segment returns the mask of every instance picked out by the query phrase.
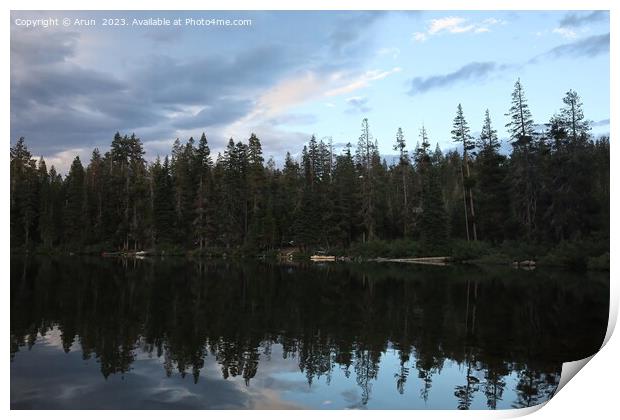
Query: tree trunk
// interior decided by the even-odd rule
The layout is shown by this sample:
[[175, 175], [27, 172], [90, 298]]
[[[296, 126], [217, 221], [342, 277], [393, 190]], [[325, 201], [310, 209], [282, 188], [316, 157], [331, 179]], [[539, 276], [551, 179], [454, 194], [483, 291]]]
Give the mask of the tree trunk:
[[465, 180], [463, 170], [463, 165], [461, 165], [461, 169], [462, 187], [463, 193], [464, 213], [465, 219], [466, 235], [467, 241], [470, 241], [469, 225], [468, 220], [467, 199], [466, 198]]
[[[472, 222], [472, 227], [473, 237], [474, 241], [477, 241], [477, 232], [475, 214], [473, 196], [473, 192], [471, 186], [469, 186], [468, 190], [469, 190], [470, 212], [471, 212]], [[464, 155], [465, 164], [467, 176], [467, 180], [468, 179], [470, 178], [470, 173], [466, 155]]]

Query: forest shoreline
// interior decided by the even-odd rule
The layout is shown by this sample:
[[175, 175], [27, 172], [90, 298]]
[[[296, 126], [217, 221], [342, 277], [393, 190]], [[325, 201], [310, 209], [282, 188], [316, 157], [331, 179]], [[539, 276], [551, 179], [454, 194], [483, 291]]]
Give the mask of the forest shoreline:
[[536, 126], [526, 102], [522, 85], [518, 79], [512, 95], [507, 131], [512, 151], [505, 155], [487, 109], [480, 134], [474, 139], [459, 103], [450, 134], [456, 148], [443, 152], [438, 143], [433, 153], [428, 132], [423, 125], [416, 147], [408, 148], [403, 129], [398, 127], [393, 147], [399, 158], [390, 164], [379, 152], [378, 141], [371, 134], [367, 117], [363, 119], [357, 148], [349, 142], [336, 150], [332, 139], [312, 136], [295, 157], [287, 151], [283, 165], [277, 165], [272, 155], [265, 161], [260, 138], [253, 132], [245, 142], [232, 139], [214, 158], [204, 132], [198, 141], [175, 139], [170, 155], [147, 162], [141, 138], [116, 132], [107, 152], [95, 148], [86, 167], [77, 155], [65, 177], [52, 166], [48, 169], [42, 156], [37, 162], [21, 137], [11, 149], [11, 244], [19, 249], [47, 253], [103, 254], [132, 250], [171, 255], [265, 257], [292, 252], [307, 257], [321, 255], [360, 260], [438, 256], [450, 256], [455, 262], [510, 263], [524, 261], [580, 269], [609, 269], [609, 161], [609, 136], [593, 137], [579, 94], [569, 89], [562, 101], [564, 105], [543, 127]]
[[[11, 255], [64, 256], [96, 256], [130, 258], [161, 257], [173, 257], [240, 260], [257, 259], [300, 261], [310, 261], [311, 256], [317, 254], [334, 256], [337, 262], [359, 263], [364, 262], [443, 265], [468, 264], [484, 266], [503, 266], [524, 269], [532, 269], [542, 267], [551, 267], [587, 271], [609, 271], [610, 263], [610, 252], [600, 253], [600, 246], [595, 246], [596, 240], [592, 239], [587, 241], [579, 241], [563, 242], [554, 246], [547, 246], [539, 244], [509, 243], [494, 245], [479, 241], [474, 242], [458, 241], [433, 249], [421, 248], [419, 242], [411, 240], [381, 241], [354, 244], [348, 249], [331, 248], [316, 250], [306, 250], [283, 248], [260, 250], [237, 247], [228, 249], [219, 247], [206, 247], [202, 249], [186, 249], [176, 246], [161, 247], [143, 250], [114, 250], [109, 248], [94, 246], [78, 249], [11, 248]], [[433, 259], [442, 259], [442, 261], [432, 261]]]

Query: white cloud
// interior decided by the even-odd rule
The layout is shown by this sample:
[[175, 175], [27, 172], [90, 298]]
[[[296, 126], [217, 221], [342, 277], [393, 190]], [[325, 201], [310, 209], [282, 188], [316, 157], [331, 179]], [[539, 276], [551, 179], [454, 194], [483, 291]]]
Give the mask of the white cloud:
[[471, 22], [464, 18], [460, 17], [451, 16], [432, 20], [431, 21], [427, 28], [426, 32], [415, 32], [413, 35], [413, 41], [422, 42], [428, 39], [428, 37], [444, 33], [456, 34], [469, 33], [483, 33], [491, 31], [490, 27], [496, 25], [507, 23], [502, 20], [494, 18], [488, 18], [480, 22]]
[[458, 17], [445, 17], [447, 18], [433, 19], [428, 29], [428, 34], [433, 35], [443, 31], [447, 31], [453, 33], [467, 32], [469, 27], [462, 26], [466, 19]]
[[298, 77], [285, 80], [277, 84], [260, 96], [255, 111], [249, 114], [254, 117], [255, 112], [264, 113], [266, 117], [271, 117], [289, 109], [291, 107], [317, 95], [316, 92], [320, 92], [325, 82], [313, 72], [307, 72]]
[[347, 81], [347, 83], [325, 92], [325, 96], [335, 96], [351, 92], [369, 86], [370, 82], [383, 79], [390, 75], [401, 71], [401, 67], [396, 67], [388, 71], [376, 70], [368, 71]]
[[573, 39], [577, 37], [577, 33], [573, 30], [568, 28], [560, 27], [552, 29], [552, 32], [560, 35], [565, 38], [569, 39]]
[[[326, 74], [319, 74], [309, 71], [279, 82], [259, 95], [251, 112], [237, 120], [223, 126], [209, 128], [223, 134], [225, 138], [243, 138], [252, 132], [260, 133], [265, 153], [281, 156], [288, 150], [298, 150], [304, 142], [308, 140], [310, 132], [293, 131], [278, 129], [273, 126], [273, 119], [277, 116], [294, 112], [294, 108], [308, 102], [322, 99], [321, 103], [330, 108], [336, 108], [335, 102], [331, 98], [357, 91], [402, 70], [399, 66], [388, 70], [371, 70], [360, 73], [338, 71]], [[367, 99], [363, 96], [349, 96], [345, 101], [348, 107], [346, 111], [366, 112], [370, 110], [367, 104]], [[212, 151], [214, 156], [221, 150], [215, 147]], [[187, 137], [189, 133], [176, 132], [182, 137]], [[218, 139], [211, 138], [216, 144], [220, 143]]]
[[413, 37], [414, 41], [421, 42], [425, 41], [427, 38], [426, 34], [422, 32], [415, 32], [413, 35]]
[[372, 81], [381, 80], [394, 73], [401, 71], [401, 67], [396, 67], [390, 70], [372, 70], [359, 74], [352, 74], [341, 72], [335, 72], [322, 77], [312, 72], [307, 72], [300, 76], [282, 81], [262, 94], [259, 98], [255, 107], [243, 120], [255, 120], [259, 118], [269, 118], [283, 113], [300, 104], [318, 97], [331, 97], [349, 93], [368, 86]]
[[48, 157], [44, 158], [48, 169], [53, 165], [58, 173], [64, 174], [68, 173], [72, 163], [76, 156], [79, 156], [83, 166], [87, 166], [88, 162], [84, 160], [88, 152], [85, 148], [73, 148], [59, 152], [58, 152]]
[[506, 21], [501, 19], [492, 18], [488, 18], [482, 21], [482, 23], [486, 25], [495, 25], [500, 24], [502, 25], [506, 24]]
[[[265, 151], [277, 155], [282, 155], [287, 150], [296, 150], [309, 138], [309, 133], [285, 131], [273, 127], [270, 121], [279, 115], [292, 112], [294, 108], [307, 102], [323, 98], [325, 107], [333, 108], [337, 106], [327, 98], [351, 93], [368, 86], [373, 82], [384, 79], [390, 75], [401, 71], [401, 67], [395, 67], [389, 70], [370, 70], [362, 73], [336, 72], [323, 75], [312, 72], [306, 72], [295, 77], [283, 80], [265, 91], [259, 96], [252, 111], [243, 117], [217, 129], [227, 137], [242, 138], [252, 132], [260, 133]], [[346, 104], [352, 106], [357, 98], [361, 99], [361, 111], [369, 110], [362, 97], [349, 97]], [[220, 150], [212, 149], [214, 156]]]

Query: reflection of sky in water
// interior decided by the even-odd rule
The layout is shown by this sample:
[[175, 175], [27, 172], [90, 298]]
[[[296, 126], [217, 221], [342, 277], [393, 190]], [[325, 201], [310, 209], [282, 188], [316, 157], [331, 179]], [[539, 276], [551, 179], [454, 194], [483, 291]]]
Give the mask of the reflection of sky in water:
[[[353, 365], [348, 379], [340, 365], [333, 366], [329, 383], [326, 376], [315, 378], [310, 386], [304, 373], [300, 372], [298, 358], [283, 358], [281, 345], [273, 344], [269, 357], [261, 353], [258, 371], [247, 387], [241, 376], [222, 379], [220, 367], [212, 355], [207, 356], [196, 385], [190, 372], [184, 378], [176, 371], [167, 378], [163, 366], [164, 359], [136, 350], [136, 357], [129, 372], [111, 375], [105, 379], [95, 358], [83, 360], [79, 341], [74, 342], [69, 353], [63, 353], [59, 330], [55, 328], [44, 337], [40, 337], [30, 352], [23, 346], [11, 362], [11, 408], [209, 408], [216, 409], [239, 408], [320, 408], [330, 409], [362, 408], [362, 390], [357, 383]], [[371, 381], [370, 399], [365, 407], [379, 409], [454, 409], [458, 405], [454, 387], [466, 384], [466, 367], [447, 360], [440, 372], [433, 373], [431, 386], [426, 402], [421, 396], [424, 384], [415, 367], [415, 354], [406, 364], [410, 372], [401, 395], [397, 390], [395, 376], [401, 369], [397, 351], [389, 350], [382, 354], [377, 379]], [[518, 381], [516, 372], [504, 377], [506, 384], [502, 399], [496, 408], [509, 408], [517, 398], [515, 388]], [[474, 394], [470, 409], [487, 409], [483, 388], [484, 374], [473, 369], [471, 374], [481, 380]]]

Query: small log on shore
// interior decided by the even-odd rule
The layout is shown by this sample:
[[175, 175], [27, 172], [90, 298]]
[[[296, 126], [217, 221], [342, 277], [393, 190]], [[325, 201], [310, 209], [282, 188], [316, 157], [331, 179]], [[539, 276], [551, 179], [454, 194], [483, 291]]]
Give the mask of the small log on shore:
[[335, 256], [319, 255], [314, 255], [310, 256], [310, 258], [311, 261], [319, 262], [328, 261], [336, 261], [336, 257]]
[[416, 258], [378, 258], [374, 260], [377, 262], [390, 262], [407, 263], [418, 264], [435, 265], [444, 266], [449, 264], [451, 260], [451, 257], [420, 257]]

